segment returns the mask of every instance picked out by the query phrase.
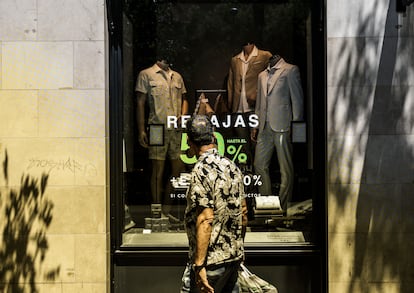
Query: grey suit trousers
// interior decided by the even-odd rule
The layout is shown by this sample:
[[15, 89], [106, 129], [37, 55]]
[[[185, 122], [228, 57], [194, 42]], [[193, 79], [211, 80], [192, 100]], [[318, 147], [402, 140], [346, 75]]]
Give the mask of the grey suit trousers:
[[274, 150], [276, 150], [281, 174], [281, 182], [279, 196], [283, 210], [287, 212], [287, 205], [291, 200], [293, 188], [294, 174], [292, 156], [292, 147], [290, 131], [284, 132], [276, 132], [272, 130], [270, 126], [266, 123], [262, 131], [259, 131], [255, 153], [254, 166], [256, 174], [260, 175], [262, 180], [262, 185], [259, 186], [259, 191], [261, 195], [272, 195], [271, 180], [269, 173], [269, 168]]

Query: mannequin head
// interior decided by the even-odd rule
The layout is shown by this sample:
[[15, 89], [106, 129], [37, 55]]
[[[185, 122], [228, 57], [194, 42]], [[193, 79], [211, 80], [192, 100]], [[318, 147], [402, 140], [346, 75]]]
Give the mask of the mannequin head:
[[166, 58], [160, 58], [162, 57], [158, 58], [157, 59], [156, 63], [162, 70], [167, 71], [169, 70], [169, 65], [170, 67], [169, 63]]
[[244, 43], [242, 47], [242, 49], [245, 55], [249, 56], [253, 50], [255, 45], [254, 42], [250, 41], [245, 43]]
[[281, 59], [280, 55], [276, 54], [274, 55], [272, 55], [269, 59], [269, 66], [272, 67]]

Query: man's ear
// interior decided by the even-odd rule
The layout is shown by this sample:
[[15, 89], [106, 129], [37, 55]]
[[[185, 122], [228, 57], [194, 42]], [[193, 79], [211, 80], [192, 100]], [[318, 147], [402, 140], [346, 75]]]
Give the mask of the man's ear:
[[217, 138], [215, 134], [216, 133], [213, 133], [212, 138], [212, 142], [210, 143], [215, 144], [217, 143]]

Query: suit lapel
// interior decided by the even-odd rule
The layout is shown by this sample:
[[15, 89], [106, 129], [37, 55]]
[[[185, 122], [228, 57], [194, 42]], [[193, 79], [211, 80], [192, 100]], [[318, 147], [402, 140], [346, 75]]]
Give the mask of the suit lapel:
[[[259, 54], [260, 54], [258, 49], [256, 47], [256, 51], [257, 50], [255, 54], [257, 55], [251, 55], [249, 61], [248, 66], [246, 71], [246, 75], [248, 74], [251, 68], [256, 61], [256, 59], [258, 59]], [[242, 76], [242, 65], [243, 61], [242, 61], [240, 62], [239, 63], [239, 67], [240, 65], [239, 71], [241, 74]], [[255, 52], [250, 53], [252, 54]]]
[[243, 69], [242, 64], [243, 62], [238, 56], [237, 61], [237, 67], [238, 67], [236, 72], [238, 72], [240, 76], [240, 78], [242, 77], [243, 73]]
[[258, 56], [251, 56], [250, 61], [249, 59], [249, 64], [247, 68], [246, 74], [247, 76], [247, 74], [250, 70], [255, 61], [256, 61], [257, 57]]
[[267, 90], [268, 93], [270, 93], [274, 87], [278, 79], [284, 70], [284, 68], [280, 68], [276, 70], [276, 71], [271, 78], [269, 84], [269, 88]]
[[285, 68], [285, 64], [283, 60], [282, 61], [282, 62], [279, 67], [278, 67], [276, 71], [271, 78], [269, 82], [269, 88], [267, 89], [267, 93], [270, 93], [274, 87], [281, 74], [284, 72]]
[[[263, 78], [265, 77], [261, 78], [260, 77], [261, 83], [261, 87], [263, 96], [266, 97], [267, 95], [267, 78]], [[266, 74], [268, 74], [267, 72], [266, 70]]]

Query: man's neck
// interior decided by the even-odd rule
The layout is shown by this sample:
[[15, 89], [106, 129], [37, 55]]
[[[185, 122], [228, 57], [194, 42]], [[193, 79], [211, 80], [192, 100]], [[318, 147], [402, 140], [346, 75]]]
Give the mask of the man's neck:
[[205, 145], [201, 146], [198, 150], [198, 156], [200, 156], [207, 151], [211, 149], [216, 148], [216, 145], [214, 144], [208, 144], [210, 145]]

